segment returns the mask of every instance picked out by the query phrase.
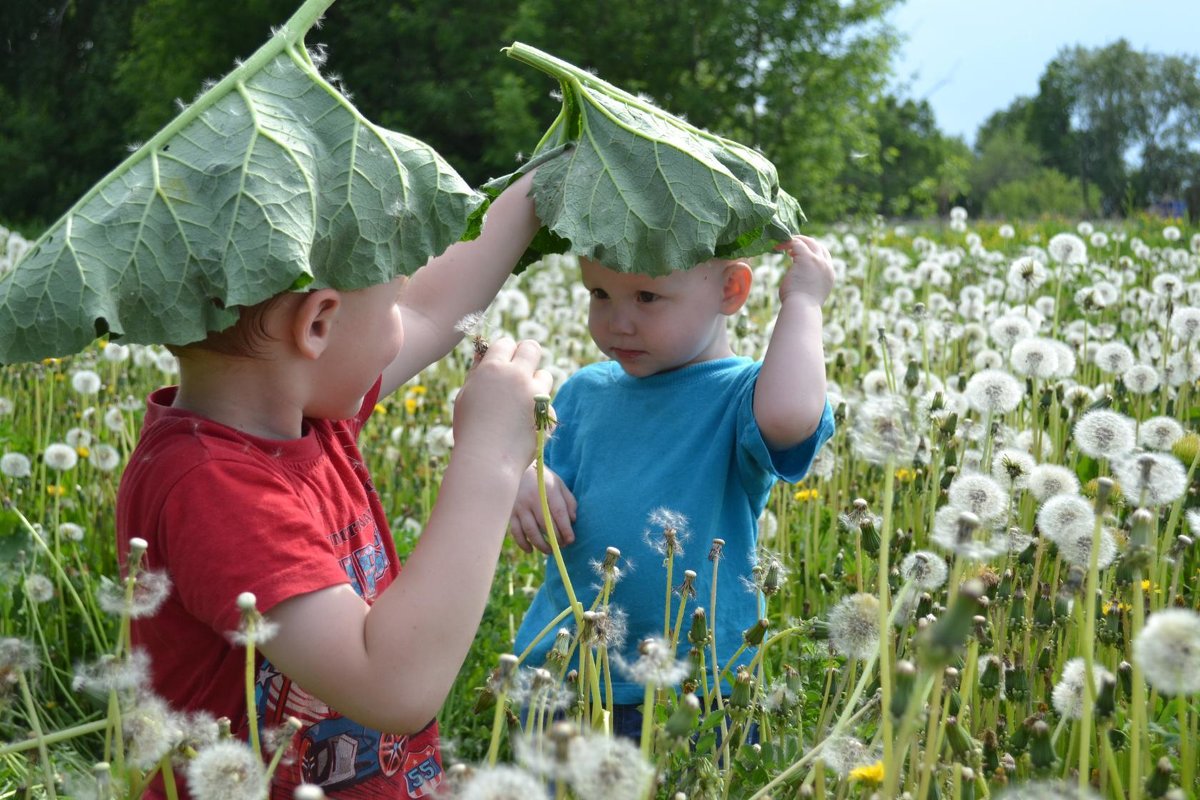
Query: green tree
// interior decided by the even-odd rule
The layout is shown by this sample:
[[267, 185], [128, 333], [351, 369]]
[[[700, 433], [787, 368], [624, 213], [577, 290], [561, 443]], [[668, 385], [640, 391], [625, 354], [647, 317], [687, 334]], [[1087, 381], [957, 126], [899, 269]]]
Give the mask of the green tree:
[[75, 0], [61, 3], [15, 2], [0, 4], [0, 175], [0, 219], [33, 231], [59, 215], [122, 155], [125, 141], [120, 126], [128, 111], [128, 103], [111, 93], [112, 72], [119, 53], [126, 47], [128, 25], [137, 0]]

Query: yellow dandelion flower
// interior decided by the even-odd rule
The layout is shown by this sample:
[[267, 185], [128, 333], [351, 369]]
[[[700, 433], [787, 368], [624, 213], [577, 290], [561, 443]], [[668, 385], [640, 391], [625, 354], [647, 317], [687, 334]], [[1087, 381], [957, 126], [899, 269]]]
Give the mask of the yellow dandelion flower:
[[42, 364], [46, 366], [55, 366], [61, 363], [61, 359], [53, 357], [42, 359]]
[[1152, 582], [1148, 579], [1144, 579], [1141, 583], [1141, 589], [1143, 593], [1147, 593], [1151, 590], [1152, 586]]
[[819, 491], [814, 488], [810, 489], [801, 489], [795, 492], [794, 496], [794, 500], [801, 503], [816, 499], [819, 495]]
[[415, 414], [418, 408], [418, 403], [416, 399], [412, 397], [405, 397], [404, 404], [405, 410], [407, 414], [411, 415]]
[[423, 385], [418, 384], [409, 388], [408, 392], [414, 395], [423, 395], [427, 393], [427, 388]]
[[381, 403], [377, 403], [374, 407], [373, 412], [376, 414], [386, 414], [387, 410], [385, 406]]
[[878, 786], [882, 784], [884, 780], [884, 766], [882, 761], [878, 761], [871, 765], [857, 767], [851, 771], [849, 776], [851, 781], [859, 781], [874, 786]]
[[84, 446], [78, 446], [76, 449], [77, 454], [82, 458], [86, 458], [89, 457], [90, 451], [88, 447]]
[[52, 497], [63, 497], [66, 493], [66, 489], [64, 486], [56, 484], [51, 484], [46, 487], [48, 495]]
[[916, 472], [913, 470], [905, 468], [901, 468], [895, 471], [895, 478], [897, 481], [906, 483], [915, 480], [916, 476]]

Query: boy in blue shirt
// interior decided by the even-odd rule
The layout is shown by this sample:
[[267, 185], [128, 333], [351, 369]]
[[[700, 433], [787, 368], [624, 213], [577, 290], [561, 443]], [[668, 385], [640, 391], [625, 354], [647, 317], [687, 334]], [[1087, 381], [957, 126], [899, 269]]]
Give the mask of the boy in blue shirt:
[[[633, 664], [642, 638], [663, 635], [666, 569], [646, 520], [665, 506], [689, 521], [672, 566], [677, 577], [689, 568], [696, 573], [696, 594], [685, 614], [709, 601], [712, 569], [704, 566], [713, 538], [725, 539], [718, 579], [718, 609], [712, 624], [721, 667], [742, 644], [742, 632], [761, 618], [761, 598], [745, 586], [756, 560], [757, 524], [775, 480], [797, 481], [805, 475], [819, 447], [832, 435], [834, 426], [826, 395], [821, 306], [833, 287], [834, 273], [828, 249], [810, 237], [798, 236], [778, 247], [793, 259], [779, 286], [780, 310], [762, 363], [733, 354], [727, 334], [727, 318], [739, 312], [749, 296], [753, 272], [744, 261], [713, 260], [659, 277], [614, 271], [592, 260], [580, 258], [583, 283], [590, 292], [589, 333], [609, 360], [584, 367], [565, 382], [553, 400], [559, 426], [545, 448], [547, 496], [568, 573], [584, 609], [592, 603], [598, 582], [590, 565], [604, 560], [607, 547], [618, 547], [627, 571], [613, 589], [609, 604], [627, 614], [628, 636], [613, 661]], [[549, 552], [533, 466], [523, 476], [509, 529], [519, 548]], [[558, 569], [548, 560], [545, 578], [517, 634], [515, 648], [518, 653], [569, 603]], [[636, 737], [644, 688], [615, 669], [613, 675], [614, 731]], [[536, 644], [525, 662], [540, 666], [554, 640], [551, 634]]]

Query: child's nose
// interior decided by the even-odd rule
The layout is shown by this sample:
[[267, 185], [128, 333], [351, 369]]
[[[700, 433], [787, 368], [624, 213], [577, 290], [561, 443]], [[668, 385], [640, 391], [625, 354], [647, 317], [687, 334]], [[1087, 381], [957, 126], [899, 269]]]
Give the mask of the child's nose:
[[609, 326], [611, 331], [615, 333], [626, 334], [633, 333], [635, 328], [632, 310], [622, 305], [614, 304], [609, 319]]

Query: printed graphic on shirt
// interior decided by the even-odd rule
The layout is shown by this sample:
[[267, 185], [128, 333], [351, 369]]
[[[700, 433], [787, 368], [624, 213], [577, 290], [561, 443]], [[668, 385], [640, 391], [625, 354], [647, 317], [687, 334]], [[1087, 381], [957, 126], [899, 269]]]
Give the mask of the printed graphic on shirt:
[[[300, 731], [292, 741], [293, 750], [280, 766], [272, 783], [271, 798], [290, 799], [299, 783], [319, 784], [330, 798], [430, 798], [441, 784], [443, 775], [434, 722], [416, 735], [404, 736], [375, 731], [340, 714], [287, 678], [264, 657], [257, 672], [256, 703], [262, 733], [281, 727], [289, 716], [301, 721]], [[385, 586], [390, 564], [378, 529], [369, 513], [329, 537], [342, 552], [349, 548], [350, 554], [339, 559], [355, 591], [370, 603]]]

